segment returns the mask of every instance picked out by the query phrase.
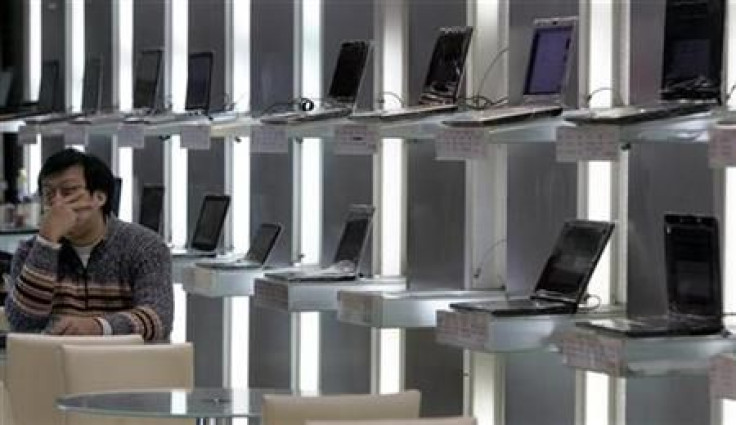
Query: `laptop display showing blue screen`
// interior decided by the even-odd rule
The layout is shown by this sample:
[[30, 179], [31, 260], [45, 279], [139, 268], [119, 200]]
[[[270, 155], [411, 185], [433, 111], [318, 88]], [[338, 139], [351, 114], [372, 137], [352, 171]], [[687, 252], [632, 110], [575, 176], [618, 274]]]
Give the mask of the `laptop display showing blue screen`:
[[562, 93], [567, 72], [567, 62], [573, 40], [574, 26], [561, 26], [537, 28], [534, 35], [524, 95], [550, 95]]

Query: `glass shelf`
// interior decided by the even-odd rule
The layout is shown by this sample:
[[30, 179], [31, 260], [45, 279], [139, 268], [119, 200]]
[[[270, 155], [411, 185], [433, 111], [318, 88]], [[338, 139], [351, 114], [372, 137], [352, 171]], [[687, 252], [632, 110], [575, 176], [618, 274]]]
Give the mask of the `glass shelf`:
[[431, 291], [370, 292], [341, 291], [337, 294], [338, 300], [338, 320], [357, 325], [379, 328], [430, 328], [436, 326], [437, 311], [449, 308], [450, 303], [473, 301], [497, 300], [505, 298], [505, 290], [433, 290]]
[[17, 133], [20, 126], [25, 123], [21, 120], [9, 120], [7, 121], [0, 121], [0, 133]]
[[255, 285], [253, 298], [255, 305], [290, 312], [327, 311], [335, 311], [338, 307], [337, 293], [341, 291], [405, 291], [407, 285], [404, 277], [388, 277], [362, 278], [354, 281], [336, 282], [318, 282], [312, 281], [290, 282], [266, 278], [255, 278]]
[[496, 317], [486, 312], [453, 310], [441, 310], [437, 312], [437, 324], [436, 337], [438, 343], [475, 351], [494, 353], [514, 352], [555, 349], [556, 341], [556, 335], [565, 330], [572, 328], [576, 321], [594, 319], [619, 314], [623, 311], [621, 306], [602, 306], [592, 312], [582, 312], [572, 315], [533, 315], [510, 317]]
[[263, 278], [264, 268], [250, 269], [220, 269], [201, 267], [195, 265], [183, 268], [182, 273], [182, 282], [184, 291], [188, 293], [203, 296], [216, 298], [221, 297], [244, 296], [252, 296], [254, 292], [254, 282], [256, 278]]

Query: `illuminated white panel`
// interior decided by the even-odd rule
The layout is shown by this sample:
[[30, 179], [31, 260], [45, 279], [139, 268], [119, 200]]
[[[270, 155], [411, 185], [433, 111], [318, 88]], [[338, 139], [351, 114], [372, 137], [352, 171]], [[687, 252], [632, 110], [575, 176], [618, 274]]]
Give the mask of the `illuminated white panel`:
[[401, 329], [380, 329], [379, 334], [381, 351], [379, 355], [381, 368], [380, 370], [379, 393], [383, 394], [398, 392], [402, 390], [403, 377], [401, 360], [403, 357], [402, 347], [403, 347], [402, 341], [403, 333]]
[[235, 105], [235, 109], [239, 111], [249, 111], [250, 99], [251, 61], [251, 0], [241, 0], [232, 2], [232, 13], [234, 21], [232, 27], [233, 40], [232, 59], [232, 83], [231, 100]]
[[173, 111], [183, 111], [185, 106], [186, 90], [188, 66], [188, 0], [171, 0], [171, 94], [171, 102]]
[[299, 390], [309, 392], [316, 392], [319, 390], [320, 362], [320, 312], [308, 312], [306, 313], [296, 313], [300, 315], [299, 336], [300, 340], [299, 347]]
[[170, 140], [171, 148], [171, 193], [171, 242], [176, 246], [186, 246], [188, 230], [187, 215], [188, 196], [187, 189], [188, 163], [188, 153], [186, 149], [181, 148], [179, 136], [172, 136]]
[[73, 111], [77, 111], [81, 110], [82, 93], [85, 58], [85, 7], [84, 0], [67, 0], [65, 7], [65, 19], [67, 27], [66, 52], [66, 71], [65, 75], [66, 81], [66, 107]]
[[186, 293], [180, 283], [173, 284], [174, 292], [174, 317], [170, 339], [172, 343], [179, 343], [186, 342], [186, 324], [187, 304]]
[[381, 266], [380, 275], [401, 275], [403, 271], [403, 233], [404, 223], [402, 219], [404, 202], [404, 187], [403, 180], [405, 159], [404, 150], [404, 141], [400, 139], [384, 139], [382, 145], [382, 152], [381, 156], [382, 164], [381, 193], [382, 197], [381, 204]]
[[[613, 83], [613, 35], [614, 17], [613, 0], [588, 0], [590, 11], [590, 32], [589, 67], [588, 84], [590, 92], [604, 88], [611, 88]], [[610, 106], [613, 100], [612, 91], [604, 90], [597, 93], [591, 100], [591, 107], [603, 107]]]
[[610, 378], [605, 375], [597, 373], [590, 372], [586, 374], [586, 397], [585, 424], [592, 425], [607, 423], [609, 416], [609, 382]]
[[[609, 162], [599, 161], [601, 162], [589, 162], [588, 167], [589, 190], [587, 198], [588, 200], [588, 207], [587, 218], [595, 220], [611, 221], [612, 217], [612, 199], [613, 195], [612, 190], [613, 184], [612, 180], [613, 170], [613, 165]], [[611, 248], [609, 244], [600, 259], [587, 290], [590, 294], [594, 294], [600, 298], [601, 303], [606, 304], [610, 303], [611, 299]]]
[[115, 23], [117, 26], [117, 50], [114, 59], [115, 60], [113, 73], [117, 72], [117, 78], [115, 83], [117, 88], [117, 99], [113, 101], [118, 105], [121, 110], [128, 110], [132, 109], [133, 61], [134, 63], [133, 44], [133, 0], [118, 0], [112, 4], [116, 8], [117, 19]]
[[[37, 178], [42, 165], [41, 136], [37, 134], [36, 139], [36, 143], [31, 145], [26, 145], [24, 152], [25, 162], [25, 167], [27, 178], [26, 186], [27, 193], [37, 193], [38, 189], [37, 182]], [[20, 186], [18, 189], [21, 190]]]
[[119, 217], [125, 221], [134, 221], [132, 208], [133, 202], [133, 149], [128, 147], [118, 149], [118, 165], [117, 174], [123, 181], [120, 199]]
[[24, 98], [28, 100], [36, 100], [38, 96], [41, 74], [42, 48], [42, 0], [27, 0], [26, 5], [26, 11], [27, 25], [25, 28], [25, 34], [27, 46], [26, 66], [27, 82], [25, 86]]

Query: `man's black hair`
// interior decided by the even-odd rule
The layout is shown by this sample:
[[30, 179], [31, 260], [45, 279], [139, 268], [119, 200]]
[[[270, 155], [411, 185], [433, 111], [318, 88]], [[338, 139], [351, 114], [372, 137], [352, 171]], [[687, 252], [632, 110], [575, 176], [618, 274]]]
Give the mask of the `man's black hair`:
[[83, 169], [86, 187], [91, 195], [96, 191], [102, 191], [106, 196], [106, 201], [102, 208], [102, 212], [105, 216], [109, 215], [112, 209], [112, 204], [115, 188], [114, 176], [108, 166], [96, 156], [82, 152], [72, 148], [67, 148], [48, 157], [44, 163], [38, 175], [38, 187], [42, 189], [42, 183], [46, 178], [60, 173], [74, 166], [79, 166]]

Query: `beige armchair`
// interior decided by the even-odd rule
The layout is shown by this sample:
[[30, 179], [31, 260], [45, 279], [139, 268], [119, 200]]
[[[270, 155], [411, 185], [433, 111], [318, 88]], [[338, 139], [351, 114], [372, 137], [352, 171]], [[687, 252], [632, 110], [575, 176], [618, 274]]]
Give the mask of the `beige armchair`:
[[83, 345], [98, 344], [105, 345], [142, 344], [144, 340], [138, 335], [114, 336], [53, 336], [38, 334], [12, 333], [7, 336], [7, 354], [5, 380], [13, 425], [58, 425], [63, 423], [63, 415], [56, 407], [56, 398], [63, 394], [62, 371], [59, 350], [62, 344], [79, 344]]
[[[180, 344], [161, 344], [118, 346], [91, 346], [65, 345], [61, 347], [61, 360], [63, 373], [64, 389], [66, 394], [129, 389], [129, 390], [150, 389], [193, 388], [194, 372], [193, 347], [189, 342]], [[66, 415], [66, 425], [107, 424], [141, 424], [145, 423], [168, 424], [177, 423], [190, 425], [194, 420], [147, 420], [139, 418], [117, 418], [70, 413]]]
[[401, 393], [377, 395], [370, 394], [350, 395], [333, 395], [313, 397], [307, 397], [280, 395], [264, 395], [262, 410], [262, 425], [303, 425], [310, 420], [363, 420], [386, 419], [407, 419], [418, 418], [420, 405], [420, 393], [414, 389]]
[[476, 420], [474, 417], [460, 416], [452, 417], [441, 417], [410, 419], [391, 419], [369, 420], [308, 420], [305, 425], [476, 425]]

